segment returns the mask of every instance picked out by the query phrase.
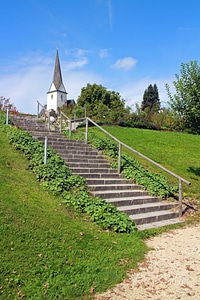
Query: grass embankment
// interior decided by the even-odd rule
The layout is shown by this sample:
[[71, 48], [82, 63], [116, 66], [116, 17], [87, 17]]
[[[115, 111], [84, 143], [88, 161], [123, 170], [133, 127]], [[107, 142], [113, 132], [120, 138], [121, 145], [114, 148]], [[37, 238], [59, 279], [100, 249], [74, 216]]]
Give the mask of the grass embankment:
[[[195, 201], [196, 199], [200, 206], [200, 150], [199, 152], [200, 139], [200, 135], [195, 135], [183, 133], [147, 130], [132, 128], [126, 128], [115, 126], [104, 126], [104, 129], [123, 142], [158, 163], [162, 165], [171, 171], [191, 182], [190, 186], [183, 184], [183, 197]], [[151, 165], [144, 160], [130, 152], [127, 152], [132, 155], [144, 165], [158, 173], [161, 172], [158, 168]], [[89, 132], [98, 133], [101, 137], [106, 135], [98, 129], [93, 127], [89, 128]], [[178, 185], [178, 180], [167, 173], [163, 173], [172, 182]]]
[[57, 198], [46, 192], [39, 184], [35, 177], [28, 169], [28, 162], [20, 152], [13, 149], [9, 144], [6, 135], [0, 131], [0, 240], [0, 255], [1, 265], [0, 288], [0, 299], [7, 299], [86, 299], [96, 293], [107, 289], [123, 279], [126, 275], [127, 270], [137, 267], [137, 262], [142, 260], [147, 249], [141, 239], [135, 235], [121, 234], [101, 230], [97, 225], [88, 221], [88, 217], [66, 209], [61, 199]]

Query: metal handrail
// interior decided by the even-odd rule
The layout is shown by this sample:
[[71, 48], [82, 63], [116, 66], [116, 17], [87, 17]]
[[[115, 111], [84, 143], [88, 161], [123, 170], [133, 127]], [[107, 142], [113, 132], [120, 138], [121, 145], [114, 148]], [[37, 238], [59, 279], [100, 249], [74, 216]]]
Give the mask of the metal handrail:
[[60, 114], [60, 132], [62, 132], [62, 117], [64, 117], [69, 124], [69, 136], [71, 136], [72, 128], [72, 121], [66, 114], [61, 111]]
[[183, 216], [182, 215], [182, 182], [183, 182], [189, 185], [192, 183], [190, 182], [178, 175], [164, 167], [158, 163], [149, 158], [141, 153], [122, 142], [108, 132], [92, 120], [88, 117], [86, 117], [86, 143], [88, 140], [88, 123], [90, 122], [97, 127], [106, 134], [117, 142], [119, 146], [118, 155], [118, 173], [122, 172], [121, 171], [121, 156], [122, 146], [133, 152], [149, 162], [178, 179], [179, 183], [179, 217]]
[[37, 118], [39, 118], [39, 110], [40, 106], [46, 111], [47, 111], [45, 107], [44, 108], [44, 104], [43, 106], [37, 99], [37, 105], [38, 103], [37, 108]]

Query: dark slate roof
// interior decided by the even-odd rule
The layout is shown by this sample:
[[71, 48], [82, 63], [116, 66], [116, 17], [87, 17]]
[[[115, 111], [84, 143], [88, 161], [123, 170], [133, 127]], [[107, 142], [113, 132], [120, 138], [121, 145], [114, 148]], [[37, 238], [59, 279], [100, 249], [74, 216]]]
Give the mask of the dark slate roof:
[[56, 54], [55, 66], [54, 69], [53, 82], [57, 90], [58, 90], [60, 86], [62, 83], [62, 78], [60, 64], [58, 52], [58, 48]]

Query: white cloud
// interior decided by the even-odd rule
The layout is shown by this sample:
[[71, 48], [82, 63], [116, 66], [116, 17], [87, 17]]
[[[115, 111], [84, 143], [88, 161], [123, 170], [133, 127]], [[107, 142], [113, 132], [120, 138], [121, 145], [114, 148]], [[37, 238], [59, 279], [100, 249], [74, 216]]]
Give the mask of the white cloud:
[[100, 58], [106, 58], [111, 56], [110, 53], [111, 49], [110, 48], [108, 49], [100, 49], [99, 54]]
[[77, 48], [79, 49], [75, 49], [74, 54], [75, 57], [82, 57], [89, 53], [90, 53], [90, 51], [85, 49]]
[[88, 83], [93, 84], [93, 83], [100, 84], [104, 84], [104, 78], [99, 75], [92, 72], [82, 71], [73, 71], [71, 72], [64, 72], [63, 75], [63, 80], [68, 93], [68, 99], [73, 99], [77, 100], [77, 99], [81, 92], [81, 89], [87, 85]]
[[65, 52], [70, 59], [66, 62], [62, 63], [63, 69], [70, 70], [74, 70], [78, 68], [81, 68], [88, 64], [89, 60], [87, 56], [88, 52], [89, 53], [91, 52], [88, 50], [77, 48], [79, 49], [76, 49], [69, 51], [68, 50], [66, 51]]
[[127, 71], [134, 68], [137, 63], [137, 60], [131, 57], [124, 57], [126, 58], [118, 59], [114, 65], [112, 65], [113, 68], [118, 69], [122, 69], [126, 71]]
[[86, 57], [81, 57], [81, 58], [75, 61], [66, 62], [64, 66], [65, 69], [69, 70], [73, 70], [78, 68], [82, 68], [84, 66], [88, 64], [88, 58]]
[[[39, 54], [31, 55], [14, 62], [6, 63], [6, 68], [1, 68], [2, 73], [0, 75], [0, 95], [10, 99], [11, 103], [13, 103], [20, 112], [36, 114], [37, 112], [37, 105], [36, 100], [40, 101], [43, 105], [46, 104], [46, 94], [51, 84], [53, 76], [55, 58], [44, 57]], [[86, 58], [83, 57], [79, 60], [74, 58], [70, 63], [61, 59], [61, 65], [63, 81], [68, 94], [68, 99], [77, 99], [81, 92], [81, 89], [87, 85], [87, 83], [94, 84], [92, 83], [101, 84], [109, 89], [120, 93], [121, 96], [126, 100], [126, 104], [133, 107], [136, 103], [140, 104], [142, 100], [144, 92], [148, 85], [156, 83], [158, 87], [161, 102], [167, 102], [168, 100], [167, 94], [165, 88], [165, 83], [168, 83], [171, 88], [174, 78], [158, 78], [144, 77], [140, 79], [134, 79], [130, 77], [127, 82], [116, 78], [109, 78], [94, 71], [86, 71], [80, 68], [84, 66], [87, 62]]]
[[167, 101], [169, 101], [167, 93], [165, 88], [165, 84], [168, 83], [171, 87], [174, 79], [172, 78], [158, 78], [144, 77], [138, 80], [129, 79], [131, 80], [127, 83], [123, 83], [117, 86], [117, 91], [121, 94], [122, 98], [126, 100], [126, 105], [130, 106], [134, 109], [135, 109], [135, 105], [136, 103], [140, 105], [142, 101], [144, 92], [150, 84], [156, 84], [158, 88], [160, 100], [163, 106], [167, 106]]
[[[33, 66], [33, 61], [27, 57], [21, 59], [15, 64], [11, 62], [7, 67], [7, 72], [3, 74], [0, 74], [0, 89], [1, 93], [0, 95], [10, 99], [10, 102], [15, 105], [19, 112], [25, 113], [36, 114], [37, 112], [37, 99], [42, 105], [46, 104], [46, 94], [51, 84], [53, 76], [54, 66], [54, 59], [42, 59], [39, 55]], [[95, 73], [78, 70], [73, 70], [84, 65], [86, 62], [83, 58], [82, 61], [71, 62], [71, 66], [65, 61], [61, 60], [61, 65], [63, 81], [68, 94], [68, 98], [77, 100], [77, 98], [81, 92], [81, 88], [87, 85], [87, 83], [95, 83], [100, 84], [103, 82], [103, 78]]]
[[[18, 111], [26, 113], [36, 113], [37, 109], [36, 100], [40, 101], [42, 104], [46, 98], [46, 93], [51, 83], [49, 80], [52, 80], [52, 75], [48, 76], [50, 70], [48, 67], [44, 68], [39, 66], [35, 67], [32, 67], [27, 70], [19, 70], [19, 72], [12, 73], [6, 76], [0, 76], [0, 88], [2, 95], [10, 98], [10, 102], [14, 104], [18, 110]], [[41, 92], [43, 89], [43, 93]]]

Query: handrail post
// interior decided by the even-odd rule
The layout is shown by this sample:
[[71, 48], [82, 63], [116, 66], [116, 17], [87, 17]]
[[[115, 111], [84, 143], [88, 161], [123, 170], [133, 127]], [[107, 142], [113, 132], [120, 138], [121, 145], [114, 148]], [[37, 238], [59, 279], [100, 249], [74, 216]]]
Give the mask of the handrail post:
[[48, 111], [48, 130], [50, 130], [50, 115]]
[[9, 109], [7, 107], [6, 114], [6, 125], [8, 125], [8, 121], [9, 117], [8, 118], [9, 113]]
[[76, 112], [74, 112], [74, 130], [76, 130]]
[[47, 143], [48, 139], [46, 135], [45, 137], [45, 141], [44, 154], [44, 164], [46, 164], [47, 160]]
[[60, 112], [60, 132], [62, 132], [62, 112]]
[[182, 181], [180, 177], [179, 180], [179, 217], [182, 217]]
[[70, 119], [69, 124], [69, 137], [71, 137], [72, 127], [72, 123]]
[[37, 100], [37, 118], [39, 118], [39, 102]]
[[121, 171], [121, 156], [122, 144], [119, 142], [118, 157], [118, 172], [120, 175]]
[[85, 138], [87, 144], [88, 141], [88, 119], [86, 116], [86, 129]]

